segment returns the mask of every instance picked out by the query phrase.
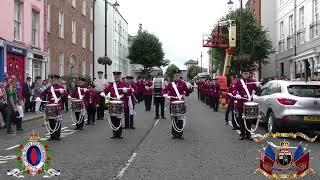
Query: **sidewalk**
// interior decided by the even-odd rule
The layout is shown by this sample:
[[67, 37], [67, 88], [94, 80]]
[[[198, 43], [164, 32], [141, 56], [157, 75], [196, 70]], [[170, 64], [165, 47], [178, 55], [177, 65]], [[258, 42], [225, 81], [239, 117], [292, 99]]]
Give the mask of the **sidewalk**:
[[[24, 117], [22, 122], [25, 123], [23, 122], [27, 122], [38, 119], [43, 118], [43, 114], [44, 116], [43, 112], [42, 114], [37, 114], [34, 112], [28, 112], [24, 114]], [[0, 114], [0, 121], [2, 127], [4, 124], [4, 122], [2, 117]]]

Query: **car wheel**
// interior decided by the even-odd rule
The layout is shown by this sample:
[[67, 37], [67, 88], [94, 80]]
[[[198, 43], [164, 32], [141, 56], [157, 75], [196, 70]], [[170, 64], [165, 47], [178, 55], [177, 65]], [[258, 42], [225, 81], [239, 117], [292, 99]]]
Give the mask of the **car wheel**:
[[267, 123], [267, 128], [269, 133], [276, 133], [279, 129], [277, 126], [275, 122], [275, 118], [273, 112], [271, 112], [268, 114]]

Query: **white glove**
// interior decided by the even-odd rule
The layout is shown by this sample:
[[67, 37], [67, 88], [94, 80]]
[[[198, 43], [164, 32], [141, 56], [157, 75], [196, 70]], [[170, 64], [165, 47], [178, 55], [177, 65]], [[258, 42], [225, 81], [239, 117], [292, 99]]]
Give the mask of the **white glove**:
[[256, 85], [258, 88], [262, 86], [258, 81], [256, 84]]
[[169, 94], [164, 94], [163, 97], [169, 99], [171, 98], [167, 95]]
[[123, 88], [123, 92], [126, 93], [128, 92], [128, 88]]
[[37, 101], [42, 101], [40, 97], [38, 97], [34, 100]]
[[84, 92], [87, 92], [89, 90], [86, 88], [84, 88]]
[[230, 93], [226, 93], [231, 97], [232, 97], [234, 96]]
[[236, 97], [236, 99], [241, 99], [242, 97], [238, 94], [234, 97]]
[[68, 99], [71, 99], [72, 98], [69, 94], [68, 97]]
[[101, 96], [105, 97], [106, 96], [104, 92], [101, 92], [100, 95]]
[[147, 86], [145, 86], [145, 89], [147, 90], [151, 89]]
[[65, 92], [63, 91], [65, 90], [61, 89], [59, 91], [61, 94]]

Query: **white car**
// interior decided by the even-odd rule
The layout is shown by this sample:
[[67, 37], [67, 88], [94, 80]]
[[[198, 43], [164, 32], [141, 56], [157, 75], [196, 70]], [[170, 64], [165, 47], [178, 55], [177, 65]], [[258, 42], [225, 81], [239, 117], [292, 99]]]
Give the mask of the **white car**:
[[320, 82], [289, 81], [275, 80], [269, 82], [262, 87], [261, 95], [253, 97], [255, 102], [259, 103], [259, 110], [262, 117], [262, 121], [267, 123], [268, 132], [279, 132], [283, 129], [288, 129], [290, 128], [302, 130], [320, 130]]

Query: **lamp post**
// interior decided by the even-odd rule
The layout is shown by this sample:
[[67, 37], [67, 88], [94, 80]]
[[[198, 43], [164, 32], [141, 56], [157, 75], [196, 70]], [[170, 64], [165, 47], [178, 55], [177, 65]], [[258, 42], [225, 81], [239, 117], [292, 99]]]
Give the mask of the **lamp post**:
[[202, 50], [201, 52], [201, 57], [200, 55], [201, 65], [201, 74], [203, 72], [202, 59], [203, 55], [202, 54]]
[[[113, 4], [110, 3], [106, 0], [105, 1], [105, 57], [107, 57], [107, 26], [108, 20], [107, 22], [108, 16], [107, 17], [108, 9], [108, 4], [109, 4], [114, 8], [116, 8], [120, 6], [117, 1]], [[107, 75], [107, 64], [105, 64], [105, 78]]]
[[[239, 24], [240, 28], [240, 44], [239, 55], [239, 59], [241, 59], [243, 52], [243, 34], [242, 36], [243, 30], [243, 17], [242, 19], [243, 13], [243, 0], [239, 0], [240, 2], [240, 26]], [[234, 3], [232, 0], [229, 0], [227, 4], [228, 4], [230, 10], [231, 10]], [[238, 69], [237, 69], [238, 71], [240, 70]], [[239, 63], [238, 64], [239, 66]]]

